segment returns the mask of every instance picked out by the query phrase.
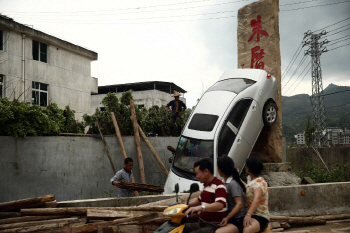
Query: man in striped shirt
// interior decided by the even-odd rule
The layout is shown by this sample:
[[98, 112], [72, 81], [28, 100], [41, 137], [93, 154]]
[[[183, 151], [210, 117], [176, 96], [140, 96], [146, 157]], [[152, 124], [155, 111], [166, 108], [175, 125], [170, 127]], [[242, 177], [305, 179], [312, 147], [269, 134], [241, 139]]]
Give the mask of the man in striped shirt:
[[133, 191], [131, 190], [124, 189], [120, 188], [120, 182], [124, 181], [125, 182], [132, 182], [132, 173], [133, 163], [133, 159], [128, 157], [124, 161], [124, 168], [120, 170], [111, 178], [110, 182], [115, 186], [118, 188], [118, 197], [133, 197]]
[[190, 208], [186, 212], [186, 214], [194, 214], [194, 212], [200, 212], [199, 217], [199, 221], [194, 223], [186, 223], [185, 225], [184, 232], [187, 233], [191, 232], [194, 233], [199, 233], [214, 232], [218, 227], [218, 225], [221, 221], [227, 214], [227, 207], [226, 202], [227, 192], [224, 183], [213, 175], [213, 165], [211, 161], [207, 159], [202, 159], [194, 164], [195, 173], [197, 178], [200, 182], [204, 184], [204, 188], [199, 197], [190, 203], [189, 204]]

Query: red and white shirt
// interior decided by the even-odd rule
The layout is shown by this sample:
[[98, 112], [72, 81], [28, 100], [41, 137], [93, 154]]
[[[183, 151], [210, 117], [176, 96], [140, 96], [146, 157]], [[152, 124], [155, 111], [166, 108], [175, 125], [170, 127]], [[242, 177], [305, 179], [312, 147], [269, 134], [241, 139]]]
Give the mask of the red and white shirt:
[[227, 195], [227, 191], [225, 186], [223, 182], [217, 178], [215, 176], [214, 178], [211, 182], [206, 185], [204, 185], [204, 190], [203, 190], [198, 198], [202, 205], [206, 205], [217, 202], [221, 203], [225, 206], [224, 207], [223, 209], [217, 212], [206, 212], [208, 211], [201, 212], [199, 216], [203, 221], [210, 222], [220, 223], [223, 218], [227, 216], [227, 199], [226, 201]]

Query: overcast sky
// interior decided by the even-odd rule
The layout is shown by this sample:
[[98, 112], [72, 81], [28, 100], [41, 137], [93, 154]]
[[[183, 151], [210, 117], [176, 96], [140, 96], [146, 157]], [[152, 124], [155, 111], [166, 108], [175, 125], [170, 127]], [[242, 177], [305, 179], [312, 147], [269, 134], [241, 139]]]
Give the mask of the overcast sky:
[[[96, 77], [100, 86], [105, 85], [147, 81], [160, 81], [173, 82], [187, 91], [185, 95], [188, 107], [192, 107], [204, 91], [217, 81], [225, 70], [237, 68], [237, 12], [240, 7], [256, 1], [248, 0], [165, 0], [159, 1], [141, 0], [98, 0], [0, 0], [0, 13], [9, 17], [20, 23], [29, 25], [38, 30], [94, 51], [98, 53], [98, 61], [92, 63], [92, 76]], [[282, 94], [286, 96], [304, 93], [311, 94], [311, 72], [307, 73], [310, 67], [308, 64], [311, 60], [309, 56], [301, 63], [306, 47], [300, 48], [305, 32], [309, 30], [319, 34], [321, 28], [328, 32], [324, 38], [330, 41], [326, 46], [329, 51], [322, 54], [321, 59], [323, 82], [324, 89], [331, 83], [344, 86], [350, 86], [350, 0], [280, 0], [280, 39], [282, 68]], [[293, 54], [299, 54], [293, 63]]]

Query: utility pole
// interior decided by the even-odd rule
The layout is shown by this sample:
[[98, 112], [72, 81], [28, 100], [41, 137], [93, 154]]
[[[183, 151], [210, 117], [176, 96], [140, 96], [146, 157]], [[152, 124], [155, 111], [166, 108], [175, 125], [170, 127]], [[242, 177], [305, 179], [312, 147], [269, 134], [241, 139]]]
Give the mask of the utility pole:
[[320, 147], [328, 145], [326, 134], [325, 108], [324, 101], [323, 93], [322, 74], [320, 61], [320, 57], [322, 53], [327, 52], [327, 48], [322, 46], [330, 41], [326, 40], [319, 42], [319, 41], [322, 36], [326, 34], [325, 30], [318, 34], [315, 34], [310, 31], [306, 32], [304, 37], [303, 46], [309, 46], [308, 50], [305, 51], [305, 55], [310, 55], [312, 59], [312, 91], [311, 102], [313, 111], [312, 112], [312, 117], [313, 123], [315, 130], [314, 147]]

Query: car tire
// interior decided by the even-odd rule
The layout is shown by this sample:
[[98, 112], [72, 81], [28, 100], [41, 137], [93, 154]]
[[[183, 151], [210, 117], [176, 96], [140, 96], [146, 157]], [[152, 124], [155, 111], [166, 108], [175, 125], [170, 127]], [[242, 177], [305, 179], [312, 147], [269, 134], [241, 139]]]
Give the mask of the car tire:
[[263, 111], [263, 119], [264, 125], [269, 127], [273, 125], [276, 122], [277, 118], [277, 105], [273, 102], [269, 102], [265, 104]]

